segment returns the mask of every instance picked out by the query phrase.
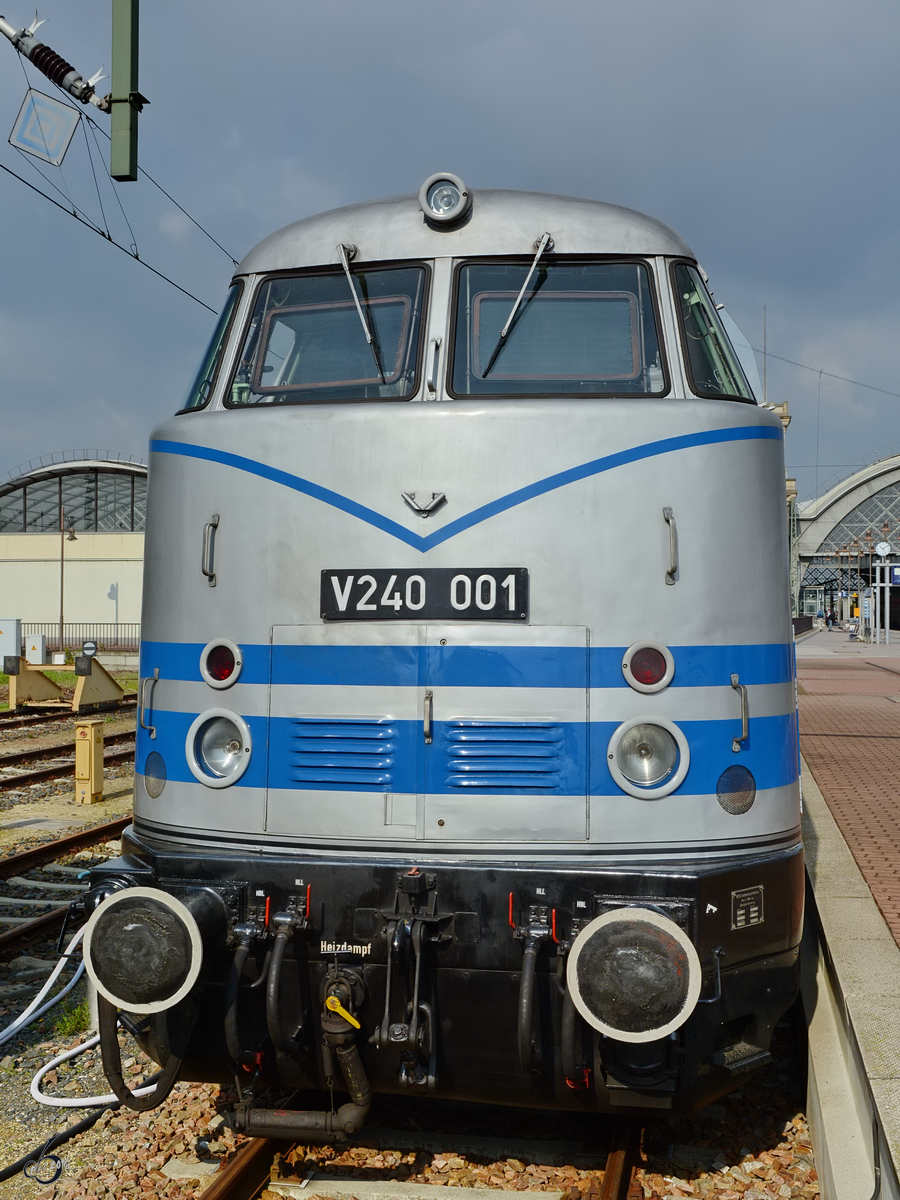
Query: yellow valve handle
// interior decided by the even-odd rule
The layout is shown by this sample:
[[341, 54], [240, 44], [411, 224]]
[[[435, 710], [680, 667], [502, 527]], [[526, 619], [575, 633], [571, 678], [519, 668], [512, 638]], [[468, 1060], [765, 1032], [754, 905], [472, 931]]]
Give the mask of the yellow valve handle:
[[357, 1029], [361, 1028], [360, 1024], [342, 1005], [336, 996], [327, 996], [325, 1003], [327, 1008], [341, 1016], [350, 1024]]

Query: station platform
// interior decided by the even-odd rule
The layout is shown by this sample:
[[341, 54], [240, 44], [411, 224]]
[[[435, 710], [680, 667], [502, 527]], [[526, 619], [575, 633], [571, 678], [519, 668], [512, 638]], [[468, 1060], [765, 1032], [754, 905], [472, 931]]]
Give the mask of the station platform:
[[804, 998], [810, 1041], [809, 1114], [824, 1200], [866, 1200], [900, 1196], [900, 632], [895, 646], [872, 646], [849, 640], [846, 631], [824, 631], [806, 635], [796, 643], [802, 757], [803, 830], [812, 909], [819, 929], [819, 950], [806, 955]]
[[850, 640], [845, 632], [828, 631], [808, 635], [797, 643], [798, 696], [802, 753], [896, 942], [900, 945], [900, 631], [896, 632], [897, 646], [870, 646]]

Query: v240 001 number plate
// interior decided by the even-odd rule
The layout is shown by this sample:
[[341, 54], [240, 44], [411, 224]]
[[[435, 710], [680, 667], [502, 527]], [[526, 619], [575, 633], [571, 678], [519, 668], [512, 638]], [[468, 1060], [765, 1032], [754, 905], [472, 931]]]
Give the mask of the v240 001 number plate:
[[376, 569], [324, 570], [321, 574], [320, 612], [325, 621], [350, 620], [362, 621], [426, 619], [526, 621], [528, 614], [528, 571], [524, 568], [425, 568], [418, 570]]

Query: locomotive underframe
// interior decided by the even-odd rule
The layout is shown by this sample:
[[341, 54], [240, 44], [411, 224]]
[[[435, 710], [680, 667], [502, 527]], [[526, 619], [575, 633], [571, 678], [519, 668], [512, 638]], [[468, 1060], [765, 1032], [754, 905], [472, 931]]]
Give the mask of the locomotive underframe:
[[[140, 1024], [142, 1044], [158, 1062], [168, 1058], [170, 1038], [195, 1004], [199, 1013], [180, 1077], [228, 1083], [230, 1061], [243, 1088], [277, 1084], [287, 1089], [322, 1089], [331, 1075], [339, 1092], [344, 1086], [322, 1035], [332, 1017], [323, 1007], [327, 989], [337, 981], [362, 1028], [355, 1038], [373, 1093], [430, 1093], [449, 1099], [581, 1110], [691, 1109], [710, 1102], [766, 1060], [772, 1029], [797, 996], [804, 860], [800, 843], [695, 861], [562, 861], [479, 862], [423, 857], [419, 862], [360, 852], [329, 855], [308, 851], [248, 855], [212, 850], [199, 854], [144, 844], [131, 830], [123, 840], [123, 857], [92, 871], [92, 885], [141, 884], [179, 896], [210, 889], [221, 899], [225, 919], [217, 933], [204, 932], [204, 966], [192, 997]], [[681, 927], [696, 947], [704, 973], [700, 1001], [685, 1024], [664, 1039], [634, 1044], [602, 1037], [578, 1016], [566, 1026], [565, 956], [579, 928], [605, 911], [631, 905], [659, 910]], [[225, 1032], [228, 983], [241, 933], [250, 945], [240, 977], [236, 1012], [240, 1054], [229, 1056]], [[286, 943], [276, 986], [277, 1034], [273, 1043], [268, 974], [277, 929]], [[523, 1011], [523, 946], [538, 944], [532, 995]]]

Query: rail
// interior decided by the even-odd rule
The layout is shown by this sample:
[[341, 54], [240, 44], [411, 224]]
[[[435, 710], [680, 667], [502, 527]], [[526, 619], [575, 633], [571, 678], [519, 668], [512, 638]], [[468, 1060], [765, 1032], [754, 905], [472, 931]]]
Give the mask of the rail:
[[[338, 1200], [352, 1200], [361, 1196], [370, 1196], [379, 1200], [419, 1200], [423, 1193], [436, 1189], [434, 1185], [413, 1185], [399, 1180], [381, 1179], [373, 1192], [372, 1183], [330, 1174], [313, 1180], [285, 1180], [272, 1168], [277, 1158], [288, 1154], [291, 1147], [286, 1143], [254, 1138], [244, 1144], [232, 1160], [220, 1167], [203, 1193], [204, 1200], [255, 1200], [265, 1188], [268, 1194], [297, 1198], [312, 1195], [327, 1195]], [[639, 1157], [641, 1126], [639, 1121], [625, 1118], [611, 1118], [610, 1145], [603, 1167], [597, 1171], [600, 1186], [589, 1189], [592, 1200], [625, 1200], [642, 1195], [641, 1190], [633, 1181]], [[537, 1156], [534, 1161], [541, 1161], [541, 1152], [548, 1144], [513, 1139], [517, 1144], [509, 1149], [521, 1156], [529, 1147]], [[454, 1143], [461, 1140], [452, 1134], [440, 1139], [452, 1154]], [[567, 1192], [543, 1192], [548, 1200], [564, 1200]], [[382, 1132], [364, 1127], [358, 1136], [364, 1142], [373, 1140], [365, 1135]], [[398, 1135], [390, 1142], [395, 1149], [402, 1150], [397, 1131], [391, 1132]], [[406, 1145], [406, 1149], [416, 1149], [414, 1136]], [[493, 1144], [489, 1155], [498, 1153]], [[478, 1194], [484, 1197], [484, 1189], [478, 1189]], [[484, 1139], [491, 1144], [496, 1139]], [[498, 1193], [503, 1189], [491, 1187]]]
[[[74, 744], [70, 741], [58, 743], [50, 746], [5, 754], [0, 754], [0, 770], [24, 763], [38, 761], [43, 758], [70, 756], [74, 754]], [[135, 740], [136, 734], [135, 730], [127, 730], [122, 732], [110, 734], [102, 738], [104, 746], [113, 745]]]
[[[63, 777], [74, 773], [74, 746], [72, 746], [72, 760], [43, 768], [39, 768], [14, 775], [0, 777], [0, 791], [20, 788], [35, 783]], [[131, 748], [104, 753], [103, 760], [104, 767], [132, 760], [135, 754], [135, 748]], [[43, 753], [42, 757], [48, 757], [55, 752], [52, 748]], [[114, 740], [121, 741], [127, 740], [130, 735], [126, 734]], [[5, 765], [0, 759], [0, 769]]]
[[[81, 830], [0, 859], [0, 879], [12, 878], [99, 843], [118, 838], [132, 819], [130, 815]], [[61, 929], [67, 912], [67, 907], [59, 907], [0, 934], [0, 958], [16, 955], [50, 936], [56, 936]]]
[[[0, 732], [8, 730], [68, 720], [75, 721], [83, 714], [73, 712], [70, 708], [61, 709], [43, 710], [37, 705], [29, 705], [29, 710], [36, 709], [25, 713], [17, 710], [0, 711]], [[125, 697], [118, 703], [90, 706], [90, 711], [112, 714], [135, 712], [137, 706], [135, 693], [126, 693]]]

